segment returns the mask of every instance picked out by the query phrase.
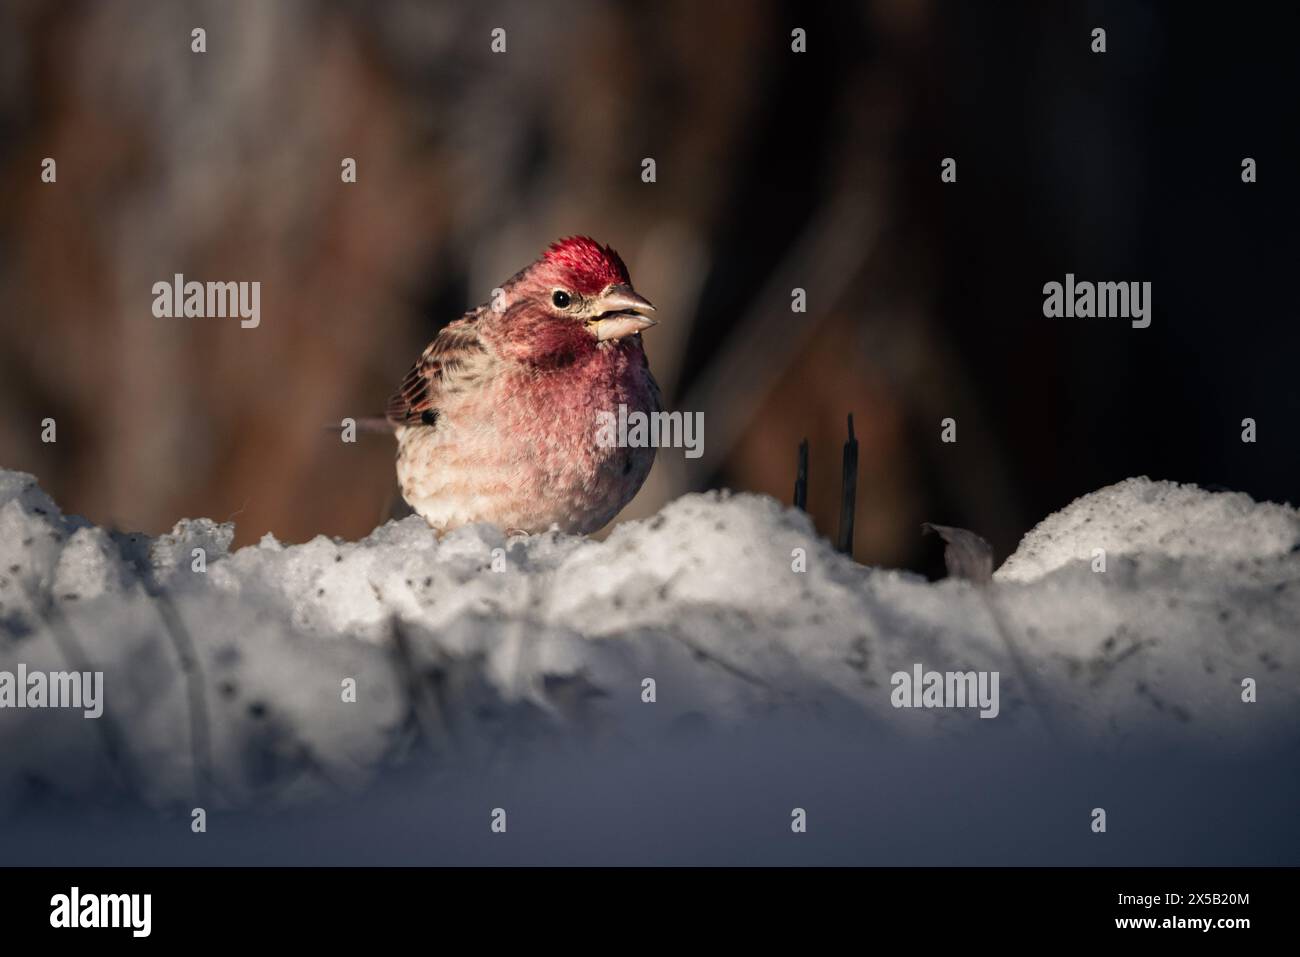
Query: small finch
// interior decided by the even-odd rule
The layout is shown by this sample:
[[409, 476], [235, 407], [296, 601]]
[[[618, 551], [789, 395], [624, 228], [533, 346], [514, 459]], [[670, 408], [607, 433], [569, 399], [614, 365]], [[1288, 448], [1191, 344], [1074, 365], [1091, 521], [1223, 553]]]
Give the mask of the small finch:
[[651, 415], [661, 409], [660, 390], [649, 370], [639, 332], [655, 324], [652, 305], [633, 290], [626, 267], [615, 250], [582, 236], [554, 242], [541, 257], [494, 291], [494, 298], [443, 328], [418, 359], [388, 403], [386, 415], [398, 438], [397, 475], [404, 500], [439, 533], [467, 524], [487, 521], [510, 531], [541, 532], [555, 526], [568, 533], [587, 534], [603, 527], [633, 498], [651, 469], [656, 449], [612, 447], [598, 441], [598, 412], [618, 413], [620, 405]]

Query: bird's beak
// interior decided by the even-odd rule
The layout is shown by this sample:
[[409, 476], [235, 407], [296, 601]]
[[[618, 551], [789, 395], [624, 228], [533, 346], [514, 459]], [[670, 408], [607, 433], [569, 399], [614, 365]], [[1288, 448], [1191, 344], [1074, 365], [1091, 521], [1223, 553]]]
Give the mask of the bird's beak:
[[597, 315], [587, 322], [587, 327], [597, 339], [602, 341], [619, 339], [639, 332], [656, 324], [656, 320], [644, 314], [654, 311], [654, 306], [627, 285], [616, 285], [609, 288], [596, 302]]

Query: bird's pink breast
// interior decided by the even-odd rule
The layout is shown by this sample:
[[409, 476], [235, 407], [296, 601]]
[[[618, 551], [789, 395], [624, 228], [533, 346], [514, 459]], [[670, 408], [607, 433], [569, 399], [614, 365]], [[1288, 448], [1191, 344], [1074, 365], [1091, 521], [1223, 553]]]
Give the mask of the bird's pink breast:
[[435, 428], [409, 428], [399, 433], [398, 473], [405, 499], [439, 530], [482, 521], [532, 532], [544, 531], [553, 524], [568, 532], [587, 533], [600, 529], [631, 500], [649, 472], [656, 451], [652, 448], [602, 448], [597, 438], [598, 412], [618, 414], [620, 403], [631, 411], [655, 412], [659, 409], [658, 391], [648, 370], [639, 342], [631, 339], [601, 346], [567, 364], [548, 369], [513, 363], [499, 367], [488, 387], [455, 397], [445, 405]]

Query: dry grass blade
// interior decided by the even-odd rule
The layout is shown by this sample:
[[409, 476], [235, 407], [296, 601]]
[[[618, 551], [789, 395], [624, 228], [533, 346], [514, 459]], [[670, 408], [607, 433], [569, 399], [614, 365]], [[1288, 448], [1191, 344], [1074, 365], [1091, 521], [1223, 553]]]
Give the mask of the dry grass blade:
[[858, 462], [858, 444], [853, 427], [853, 418], [851, 412], [848, 416], [848, 437], [843, 450], [841, 505], [836, 549], [842, 553], [851, 555], [853, 551]]
[[808, 477], [808, 464], [809, 450], [808, 441], [805, 437], [801, 442], [798, 449], [798, 461], [793, 503], [796, 508], [806, 512]]

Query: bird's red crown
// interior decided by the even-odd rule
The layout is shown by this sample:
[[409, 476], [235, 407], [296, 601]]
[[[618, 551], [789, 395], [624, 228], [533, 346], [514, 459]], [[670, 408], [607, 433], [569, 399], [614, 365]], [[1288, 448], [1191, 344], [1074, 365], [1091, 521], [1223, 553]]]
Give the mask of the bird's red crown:
[[575, 236], [558, 240], [550, 245], [543, 256], [543, 261], [559, 266], [569, 273], [577, 290], [585, 295], [592, 295], [600, 292], [611, 284], [630, 284], [630, 278], [626, 267], [618, 253], [610, 247], [601, 245], [591, 238], [583, 236]]

